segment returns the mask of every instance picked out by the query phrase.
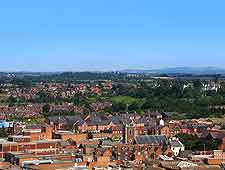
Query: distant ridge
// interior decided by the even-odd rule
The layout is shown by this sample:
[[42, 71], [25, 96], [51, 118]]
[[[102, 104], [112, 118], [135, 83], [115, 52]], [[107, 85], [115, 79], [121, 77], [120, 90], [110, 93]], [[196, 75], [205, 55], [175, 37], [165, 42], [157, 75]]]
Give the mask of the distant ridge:
[[27, 76], [40, 75], [44, 76], [45, 75], [49, 75], [60, 74], [69, 72], [74, 73], [85, 73], [83, 72], [90, 73], [94, 73], [98, 74], [103, 73], [123, 73], [127, 74], [131, 73], [138, 74], [183, 74], [202, 75], [211, 75], [220, 74], [225, 76], [225, 68], [213, 67], [167, 67], [169, 68], [150, 69], [127, 69], [115, 71], [91, 71], [60, 71], [46, 72], [42, 72], [22, 71], [0, 71], [0, 77], [5, 76], [9, 75], [7, 74], [12, 74], [17, 76], [20, 75]]
[[216, 67], [169, 67], [171, 68], [154, 69], [129, 69], [123, 70], [120, 72], [125, 73], [137, 73], [142, 74], [140, 73], [151, 74], [193, 74], [197, 75], [208, 74], [210, 75], [215, 74], [225, 74], [225, 69]]

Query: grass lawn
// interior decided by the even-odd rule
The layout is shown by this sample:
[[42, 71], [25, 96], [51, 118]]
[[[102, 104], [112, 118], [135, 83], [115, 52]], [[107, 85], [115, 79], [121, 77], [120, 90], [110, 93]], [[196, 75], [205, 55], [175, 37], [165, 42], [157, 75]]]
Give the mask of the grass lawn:
[[116, 97], [112, 97], [111, 100], [114, 102], [119, 103], [130, 104], [137, 103], [135, 102], [143, 104], [145, 101], [145, 99], [138, 99], [133, 97], [125, 96], [114, 96]]

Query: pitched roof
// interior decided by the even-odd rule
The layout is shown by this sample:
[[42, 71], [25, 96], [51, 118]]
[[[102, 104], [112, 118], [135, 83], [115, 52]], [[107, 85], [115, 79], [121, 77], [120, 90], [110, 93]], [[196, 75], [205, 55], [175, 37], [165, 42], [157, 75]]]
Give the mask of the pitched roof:
[[59, 123], [69, 124], [73, 124], [75, 123], [83, 120], [81, 116], [79, 115], [76, 115], [72, 116], [52, 116], [47, 118], [52, 122]]
[[137, 144], [143, 144], [158, 145], [164, 145], [162, 144], [167, 143], [167, 138], [165, 136], [159, 135], [145, 135], [141, 136], [137, 136], [135, 140]]
[[30, 125], [26, 125], [25, 129], [42, 129], [40, 128], [44, 127], [44, 125], [34, 124]]
[[213, 139], [218, 139], [223, 140], [221, 139], [225, 138], [225, 132], [217, 131], [211, 131], [210, 134], [211, 135]]
[[171, 142], [170, 140], [170, 145], [173, 147], [184, 147], [184, 146], [180, 141], [176, 140], [172, 140]]

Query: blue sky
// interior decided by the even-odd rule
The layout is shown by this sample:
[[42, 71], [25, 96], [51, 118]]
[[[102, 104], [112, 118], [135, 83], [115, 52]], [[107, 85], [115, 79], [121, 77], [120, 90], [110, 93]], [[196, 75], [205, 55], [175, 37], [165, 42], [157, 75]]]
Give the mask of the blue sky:
[[137, 68], [141, 68], [145, 69], [149, 68], [191, 66], [210, 66], [225, 67], [225, 12], [224, 8], [225, 4], [225, 0], [113, 0], [40, 0], [36, 1], [26, 0], [9, 0], [0, 2], [0, 71], [33, 71], [94, 70], [113, 70]]

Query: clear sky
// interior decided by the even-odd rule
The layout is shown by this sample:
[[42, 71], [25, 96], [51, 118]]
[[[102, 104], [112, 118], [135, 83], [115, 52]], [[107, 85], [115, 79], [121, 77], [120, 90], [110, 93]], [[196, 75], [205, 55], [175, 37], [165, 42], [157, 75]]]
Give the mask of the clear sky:
[[55, 71], [70, 70], [74, 71], [79, 70], [113, 70], [137, 68], [151, 68], [168, 67], [191, 66], [210, 66], [225, 67], [225, 0], [6, 0], [0, 2], [0, 71]]

